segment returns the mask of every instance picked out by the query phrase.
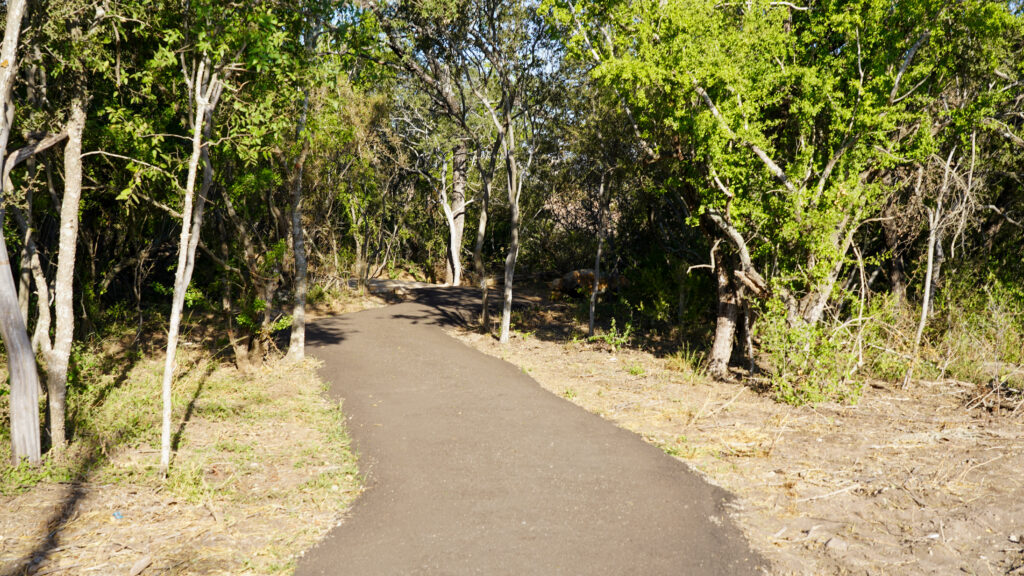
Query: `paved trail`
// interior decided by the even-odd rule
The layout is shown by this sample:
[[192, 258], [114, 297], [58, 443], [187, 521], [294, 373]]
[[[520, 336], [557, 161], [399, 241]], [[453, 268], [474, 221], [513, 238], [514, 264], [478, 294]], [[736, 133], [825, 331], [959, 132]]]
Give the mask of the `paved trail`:
[[722, 509], [729, 494], [705, 483], [682, 464], [629, 433], [549, 393], [512, 365], [480, 353], [443, 334], [440, 325], [462, 322], [475, 292], [458, 289], [417, 290], [417, 301], [317, 321], [309, 330], [310, 354], [325, 361], [321, 374], [331, 385], [330, 394], [342, 399], [367, 485], [345, 522], [299, 562], [296, 575], [409, 575], [416, 574], [559, 575], [759, 575], [759, 562]]

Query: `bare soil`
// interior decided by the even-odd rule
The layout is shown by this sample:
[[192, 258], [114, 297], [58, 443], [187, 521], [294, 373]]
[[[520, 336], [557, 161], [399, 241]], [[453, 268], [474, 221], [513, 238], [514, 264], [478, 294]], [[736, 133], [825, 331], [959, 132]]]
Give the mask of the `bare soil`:
[[454, 336], [484, 352], [516, 364], [548, 390], [637, 433], [738, 496], [737, 520], [754, 548], [770, 560], [775, 574], [1024, 574], [1024, 397], [1002, 397], [988, 388], [960, 382], [916, 382], [905, 389], [879, 381], [871, 386], [857, 405], [789, 406], [743, 384], [710, 381], [678, 359], [662, 358], [642, 349], [612, 349], [607, 344], [578, 338], [584, 328], [572, 319], [571, 305], [543, 301], [522, 315], [511, 343], [502, 347], [493, 336], [465, 329], [451, 330]]

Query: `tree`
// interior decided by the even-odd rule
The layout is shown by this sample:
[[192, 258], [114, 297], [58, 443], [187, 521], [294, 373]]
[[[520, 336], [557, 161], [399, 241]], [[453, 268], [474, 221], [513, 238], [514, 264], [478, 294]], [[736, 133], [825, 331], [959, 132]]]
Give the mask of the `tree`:
[[727, 245], [733, 256], [716, 262], [731, 268], [719, 278], [719, 328], [709, 361], [713, 373], [721, 377], [731, 355], [734, 326], [732, 301], [751, 298], [780, 300], [790, 323], [813, 326], [821, 321], [860, 227], [875, 213], [885, 194], [887, 169], [902, 159], [927, 153], [929, 139], [921, 134], [942, 112], [934, 106], [956, 74], [977, 53], [959, 52], [975, 34], [988, 34], [1007, 25], [999, 9], [987, 3], [966, 3], [954, 7], [927, 1], [905, 4], [893, 12], [888, 4], [866, 0], [862, 2], [817, 4], [808, 10], [786, 3], [723, 4], [711, 2], [551, 3], [551, 16], [567, 30], [566, 45], [580, 56], [596, 60], [593, 76], [610, 90], [622, 95], [626, 113], [636, 120], [637, 133], [659, 161], [676, 163], [677, 185], [695, 224]]
[[[225, 12], [217, 3], [209, 4], [192, 4], [183, 16], [194, 29], [185, 28], [187, 33], [170, 37], [183, 43], [175, 55], [168, 48], [163, 55], [173, 54], [180, 62], [187, 94], [192, 147], [183, 194], [182, 220], [162, 387], [163, 408], [161, 466], [165, 473], [170, 461], [171, 438], [170, 427], [172, 404], [171, 390], [181, 318], [186, 293], [192, 278], [208, 194], [213, 182], [213, 173], [209, 145], [213, 132], [214, 114], [229, 77], [249, 66], [260, 69], [276, 56], [283, 40], [283, 34], [275, 29], [278, 23], [275, 14], [266, 7], [235, 7]], [[203, 172], [201, 185], [196, 195], [196, 184], [201, 163]]]
[[450, 197], [444, 192], [441, 203], [449, 233], [445, 284], [460, 286], [462, 271], [462, 249], [467, 201], [466, 192], [468, 177], [470, 152], [467, 145], [469, 105], [467, 84], [471, 84], [464, 71], [463, 53], [467, 48], [465, 5], [461, 2], [435, 4], [401, 3], [375, 5], [376, 15], [385, 34], [386, 42], [395, 58], [394, 65], [412, 77], [429, 97], [436, 110], [456, 126], [464, 137], [454, 137], [451, 142], [452, 190]]
[[537, 6], [529, 3], [504, 4], [500, 7], [489, 0], [473, 3], [472, 12], [474, 25], [469, 32], [475, 50], [493, 71], [493, 97], [482, 89], [474, 87], [474, 93], [486, 109], [497, 133], [496, 142], [500, 142], [506, 180], [506, 188], [510, 214], [510, 235], [508, 251], [505, 261], [502, 317], [499, 340], [503, 343], [509, 342], [514, 275], [520, 247], [520, 230], [521, 224], [520, 203], [526, 180], [533, 163], [538, 144], [536, 139], [547, 92], [554, 85], [551, 81], [558, 73], [558, 49], [550, 40], [545, 22], [536, 11]]
[[[34, 356], [23, 317], [20, 311], [5, 239], [0, 228], [0, 328], [7, 351], [11, 384], [11, 413], [12, 455], [15, 460], [27, 459], [31, 464], [40, 461], [41, 449], [38, 410], [38, 377]], [[0, 124], [0, 158], [6, 171], [8, 141], [10, 136], [14, 114], [14, 107], [11, 97], [12, 90], [18, 68], [17, 51], [22, 19], [26, 9], [26, 0], [10, 0], [7, 5], [7, 15], [3, 42], [0, 46]], [[6, 185], [2, 191], [6, 195]]]

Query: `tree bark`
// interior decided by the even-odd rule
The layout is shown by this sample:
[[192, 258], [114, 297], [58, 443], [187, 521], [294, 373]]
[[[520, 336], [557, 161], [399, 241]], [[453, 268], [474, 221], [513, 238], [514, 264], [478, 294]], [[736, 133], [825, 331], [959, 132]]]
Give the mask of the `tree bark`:
[[55, 283], [55, 309], [56, 325], [52, 352], [46, 356], [47, 384], [52, 446], [54, 450], [62, 451], [66, 443], [65, 421], [66, 407], [67, 373], [74, 331], [73, 287], [79, 220], [79, 209], [82, 187], [82, 141], [86, 115], [84, 98], [77, 98], [72, 101], [71, 113], [67, 128], [68, 141], [65, 147], [65, 188], [61, 206], [57, 264]]
[[[942, 186], [939, 192], [935, 209], [927, 207], [929, 230], [929, 235], [927, 253], [927, 264], [922, 302], [922, 308], [918, 327], [916, 331], [913, 348], [913, 355], [916, 359], [924, 329], [926, 325], [931, 305], [931, 299], [933, 287], [933, 277], [935, 273], [935, 259], [936, 245], [941, 232], [940, 228], [942, 220], [943, 203], [948, 189], [952, 160], [955, 150], [955, 146], [946, 160]], [[909, 382], [911, 373], [909, 370], [904, 383]]]
[[200, 161], [205, 159], [204, 180], [209, 166], [208, 153], [204, 154], [203, 134], [209, 113], [212, 117], [213, 104], [219, 95], [220, 81], [216, 72], [207, 70], [207, 58], [203, 57], [191, 82], [192, 96], [195, 100], [195, 115], [193, 119], [192, 151], [186, 183], [178, 257], [162, 385], [162, 397], [163, 403], [161, 445], [161, 472], [166, 475], [170, 460], [172, 397], [171, 390], [180, 325], [185, 296], [192, 274], [202, 221], [205, 196], [201, 194], [200, 204], [193, 209], [195, 187]]
[[307, 94], [303, 102], [303, 108], [296, 134], [303, 139], [301, 151], [296, 162], [292, 196], [292, 245], [295, 267], [295, 279], [293, 313], [289, 347], [287, 355], [291, 360], [302, 360], [304, 356], [305, 330], [305, 308], [308, 290], [308, 267], [302, 220], [302, 190], [304, 166], [310, 147], [308, 138], [305, 134], [306, 123], [309, 99]]
[[486, 167], [481, 163], [477, 164], [481, 174], [483, 187], [481, 208], [474, 246], [473, 257], [474, 263], [479, 279], [479, 286], [481, 290], [481, 305], [480, 322], [482, 327], [487, 328], [489, 324], [489, 280], [486, 267], [483, 261], [482, 253], [489, 213], [489, 200], [492, 189], [496, 161], [504, 136], [499, 132], [492, 145], [489, 159], [489, 163]]
[[[0, 329], [7, 352], [9, 373], [11, 385], [10, 398], [10, 411], [12, 450], [12, 457], [15, 462], [25, 459], [32, 463], [39, 463], [41, 455], [41, 447], [38, 408], [39, 383], [35, 357], [19, 307], [17, 294], [2, 227], [2, 208], [0, 208]], [[26, 9], [26, 0], [9, 0], [7, 4], [7, 16], [3, 42], [0, 48], [0, 162], [6, 162], [6, 153], [14, 115], [14, 106], [10, 98], [17, 71], [16, 56], [21, 23]]]
[[728, 378], [728, 367], [732, 354], [738, 314], [738, 306], [736, 289], [732, 284], [728, 268], [723, 258], [719, 258], [716, 262], [717, 293], [718, 297], [717, 314], [715, 335], [708, 361], [708, 374], [714, 378], [721, 380]]
[[[30, 224], [23, 232], [19, 263], [18, 286], [18, 302], [23, 321], [27, 329], [29, 325], [30, 297], [32, 273], [31, 268], [31, 257], [29, 246], [32, 241], [32, 229]], [[32, 205], [33, 201], [31, 190], [26, 190], [25, 198], [26, 202], [25, 215], [28, 222], [32, 222]], [[13, 188], [5, 190], [9, 194], [13, 192]]]
[[500, 334], [499, 341], [504, 344], [510, 342], [510, 330], [514, 272], [520, 245], [519, 233], [520, 229], [520, 200], [522, 183], [518, 165], [515, 155], [515, 135], [512, 126], [511, 114], [506, 110], [505, 119], [505, 148], [507, 183], [510, 208], [510, 243], [505, 265], [504, 284], [503, 290], [504, 294]]
[[593, 287], [590, 295], [589, 314], [588, 335], [592, 337], [595, 331], [595, 315], [596, 303], [600, 287], [600, 265], [602, 254], [605, 232], [605, 227], [604, 223], [606, 210], [605, 191], [606, 184], [605, 179], [605, 174], [602, 173], [600, 182], [599, 199], [598, 228], [598, 244], [595, 257]]
[[508, 343], [510, 339], [511, 312], [513, 296], [513, 283], [515, 268], [520, 242], [519, 238], [520, 218], [520, 211], [517, 198], [510, 204], [511, 216], [510, 246], [505, 264], [503, 295], [503, 304], [500, 337], [500, 343]]
[[468, 150], [466, 144], [460, 140], [453, 151], [452, 166], [452, 194], [449, 205], [447, 201], [443, 199], [449, 230], [449, 239], [445, 278], [445, 283], [454, 286], [461, 285], [462, 267], [461, 256], [465, 225], [466, 189], [468, 177]]
[[925, 275], [925, 283], [923, 291], [921, 312], [918, 326], [915, 335], [913, 350], [916, 356], [931, 307], [931, 296], [933, 288], [933, 281], [936, 245], [938, 233], [938, 222], [941, 215], [942, 198], [940, 197], [937, 209], [927, 208], [929, 224], [929, 237], [927, 251], [927, 265]]

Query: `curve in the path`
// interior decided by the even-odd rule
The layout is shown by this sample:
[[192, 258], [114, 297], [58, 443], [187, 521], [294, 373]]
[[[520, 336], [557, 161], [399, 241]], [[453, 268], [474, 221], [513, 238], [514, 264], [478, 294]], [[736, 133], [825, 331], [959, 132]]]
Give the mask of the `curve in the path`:
[[296, 575], [506, 574], [511, 575], [727, 575], [760, 574], [761, 560], [753, 554], [723, 508], [729, 495], [705, 482], [679, 462], [637, 437], [551, 394], [511, 364], [480, 353], [445, 335], [439, 326], [464, 320], [474, 292], [454, 288], [418, 291], [416, 301], [316, 321], [309, 329], [310, 354], [323, 360], [322, 376], [330, 383], [330, 394], [343, 399], [367, 488], [344, 522], [299, 561]]

